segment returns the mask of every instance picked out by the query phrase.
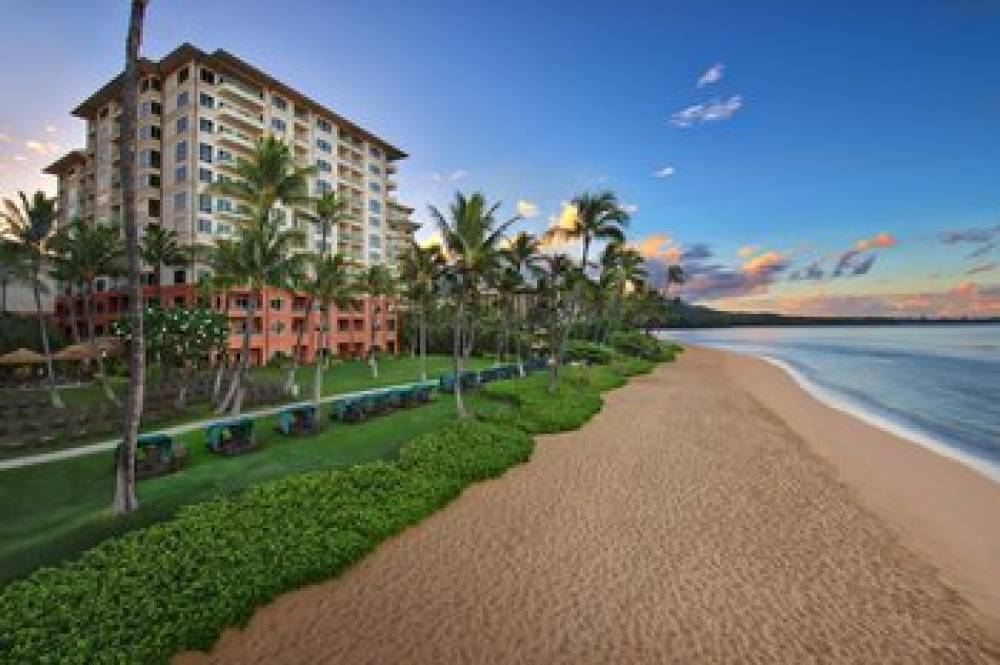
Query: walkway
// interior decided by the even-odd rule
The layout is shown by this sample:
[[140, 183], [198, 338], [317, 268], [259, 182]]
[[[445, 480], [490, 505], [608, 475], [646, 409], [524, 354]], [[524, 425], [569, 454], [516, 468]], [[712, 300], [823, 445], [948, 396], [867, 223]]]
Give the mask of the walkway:
[[[120, 437], [90, 444], [4, 460], [0, 460], [0, 471], [20, 468], [113, 450], [121, 440]], [[184, 423], [154, 431], [174, 436], [201, 429], [214, 422], [227, 419], [228, 415], [223, 414], [210, 418]], [[240, 417], [254, 418], [253, 419], [275, 415], [286, 408], [302, 405], [312, 405], [312, 401], [293, 402], [242, 413]], [[375, 392], [412, 385], [412, 383], [383, 386], [357, 392], [336, 394], [324, 397], [320, 402], [325, 404], [343, 397], [360, 396]]]

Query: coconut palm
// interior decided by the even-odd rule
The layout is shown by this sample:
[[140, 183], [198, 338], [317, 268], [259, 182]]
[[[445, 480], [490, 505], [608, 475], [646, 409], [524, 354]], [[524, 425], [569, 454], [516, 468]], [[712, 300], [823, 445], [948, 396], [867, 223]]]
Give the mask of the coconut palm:
[[502, 251], [502, 255], [510, 274], [512, 290], [512, 312], [514, 321], [515, 355], [520, 375], [524, 377], [524, 369], [522, 349], [522, 339], [524, 335], [524, 325], [526, 321], [526, 300], [529, 294], [526, 284], [526, 278], [539, 255], [540, 247], [540, 242], [537, 237], [525, 231], [521, 231], [511, 238], [506, 247]]
[[142, 412], [145, 375], [145, 348], [143, 332], [143, 302], [136, 202], [136, 131], [137, 103], [139, 92], [139, 56], [144, 18], [147, 0], [132, 0], [125, 50], [125, 67], [122, 84], [122, 114], [119, 149], [120, 175], [123, 192], [123, 219], [125, 234], [129, 301], [128, 306], [131, 341], [129, 345], [129, 386], [123, 422], [123, 441], [118, 450], [116, 465], [116, 480], [113, 508], [116, 513], [130, 513], [138, 508], [135, 486], [135, 458], [138, 433]]
[[162, 283], [162, 268], [182, 265], [185, 261], [185, 256], [179, 246], [176, 232], [156, 224], [149, 224], [146, 229], [140, 244], [140, 259], [152, 267], [154, 272], [154, 291], [159, 306], [163, 307], [165, 303], [161, 303]]
[[15, 242], [5, 238], [0, 238], [0, 316], [5, 316], [7, 312], [7, 298], [9, 285], [29, 281], [29, 274], [28, 265], [21, 247]]
[[[311, 258], [313, 277], [306, 282], [306, 290], [310, 298], [318, 302], [320, 323], [317, 332], [315, 359], [314, 402], [319, 405], [322, 399], [322, 371], [323, 355], [330, 355], [330, 330], [328, 324], [332, 305], [340, 310], [347, 309], [351, 304], [357, 293], [357, 286], [350, 273], [350, 261], [340, 253], [332, 255], [315, 255]], [[325, 354], [320, 353], [321, 348], [325, 350]]]
[[244, 323], [242, 350], [227, 397], [223, 401], [222, 408], [230, 408], [233, 414], [240, 414], [245, 389], [242, 383], [250, 361], [251, 336], [259, 300], [266, 286], [283, 288], [287, 285], [289, 276], [300, 270], [304, 257], [293, 251], [304, 246], [305, 236], [298, 228], [283, 229], [270, 214], [278, 202], [288, 206], [305, 206], [311, 202], [308, 193], [308, 177], [315, 172], [315, 167], [297, 167], [289, 147], [274, 136], [269, 135], [257, 143], [251, 160], [238, 160], [235, 179], [212, 184], [210, 192], [234, 199], [242, 205], [246, 216], [238, 223], [236, 239], [219, 241], [218, 245], [231, 245], [221, 250], [234, 259], [232, 269], [240, 284], [249, 290]]
[[544, 317], [550, 357], [548, 391], [554, 393], [557, 385], [559, 368], [562, 361], [570, 317], [569, 298], [577, 280], [582, 278], [582, 270], [576, 268], [568, 255], [561, 253], [541, 255], [531, 268], [536, 278], [537, 291], [539, 298], [539, 308]]
[[483, 284], [483, 280], [501, 261], [500, 244], [506, 232], [519, 218], [515, 217], [503, 222], [497, 221], [496, 216], [500, 203], [488, 204], [483, 194], [478, 192], [468, 196], [457, 191], [455, 197], [446, 214], [431, 205], [429, 211], [442, 238], [442, 246], [446, 259], [445, 273], [447, 289], [454, 303], [453, 326], [453, 365], [456, 378], [455, 386], [456, 404], [459, 416], [466, 419], [470, 415], [464, 404], [459, 376], [463, 368], [463, 341], [470, 342], [471, 328], [467, 320], [470, 301]]
[[549, 231], [549, 237], [562, 241], [580, 241], [582, 245], [581, 265], [585, 271], [588, 267], [589, 251], [593, 242], [599, 239], [624, 242], [624, 231], [629, 222], [629, 215], [620, 204], [615, 193], [609, 189], [593, 194], [585, 191], [573, 198], [571, 203], [576, 213], [573, 225], [569, 228], [556, 227]]
[[412, 241], [399, 258], [399, 268], [401, 280], [411, 309], [416, 311], [418, 322], [418, 342], [420, 361], [420, 381], [427, 381], [426, 353], [428, 318], [435, 303], [439, 288], [439, 280], [445, 260], [439, 245], [423, 247]]
[[376, 343], [376, 334], [379, 327], [379, 312], [383, 313], [383, 321], [388, 319], [387, 313], [388, 303], [384, 298], [395, 295], [395, 286], [393, 276], [385, 266], [378, 264], [371, 266], [360, 275], [357, 283], [358, 291], [367, 295], [369, 314], [369, 324], [370, 334], [368, 354], [373, 379], [378, 377], [378, 349]]
[[620, 321], [622, 313], [622, 302], [627, 293], [640, 287], [648, 277], [644, 259], [638, 251], [618, 242], [612, 242], [605, 248], [600, 261], [601, 270], [599, 284], [609, 303], [607, 315], [602, 323], [602, 338], [606, 339], [613, 321]]
[[10, 198], [4, 201], [5, 210], [0, 215], [6, 227], [3, 231], [16, 246], [25, 263], [22, 269], [32, 287], [47, 373], [47, 378], [52, 405], [62, 409], [63, 404], [56, 387], [50, 344], [41, 296], [46, 287], [42, 281], [43, 267], [48, 255], [48, 244], [56, 232], [56, 199], [47, 197], [42, 191], [36, 191], [30, 199], [23, 192], [19, 192], [20, 206]]
[[94, 281], [100, 276], [115, 277], [125, 273], [125, 251], [118, 229], [107, 225], [90, 224], [77, 217], [54, 238], [52, 243], [54, 268], [53, 275], [72, 284], [79, 284], [82, 290], [84, 314], [92, 356], [96, 358], [98, 366], [98, 380], [107, 398], [114, 403], [118, 401], [106, 379], [103, 356], [97, 349], [92, 306]]

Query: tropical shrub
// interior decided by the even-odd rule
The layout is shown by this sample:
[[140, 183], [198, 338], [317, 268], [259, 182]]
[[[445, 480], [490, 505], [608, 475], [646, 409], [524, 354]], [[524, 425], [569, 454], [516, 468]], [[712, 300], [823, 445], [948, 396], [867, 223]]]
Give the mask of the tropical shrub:
[[167, 662], [178, 650], [209, 647], [226, 626], [244, 624], [256, 607], [281, 593], [339, 573], [384, 540], [456, 497], [467, 484], [502, 474], [508, 467], [528, 460], [534, 444], [522, 431], [479, 422], [464, 422], [413, 440], [395, 463], [375, 462], [337, 471], [300, 475], [258, 485], [233, 498], [221, 498], [184, 508], [175, 519], [100, 544], [72, 563], [42, 570], [0, 591], [0, 662], [141, 663]]
[[614, 350], [607, 346], [588, 341], [575, 339], [570, 341], [567, 345], [564, 356], [568, 362], [583, 362], [587, 364], [606, 364], [610, 362], [615, 354]]
[[620, 353], [630, 356], [636, 357], [655, 362], [663, 362], [672, 360], [681, 347], [673, 343], [661, 341], [650, 335], [637, 331], [630, 331], [626, 332], [617, 332], [612, 334], [609, 339], [610, 346]]

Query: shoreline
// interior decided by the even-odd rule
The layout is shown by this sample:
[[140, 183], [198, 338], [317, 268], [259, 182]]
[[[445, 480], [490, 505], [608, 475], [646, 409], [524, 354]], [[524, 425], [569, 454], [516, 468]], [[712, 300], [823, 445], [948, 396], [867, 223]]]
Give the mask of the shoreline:
[[782, 420], [809, 445], [809, 449], [834, 466], [836, 476], [855, 492], [866, 506], [896, 530], [906, 543], [938, 569], [943, 579], [974, 605], [988, 624], [1000, 627], [1000, 506], [1000, 485], [979, 469], [923, 443], [873, 423], [849, 409], [828, 402], [809, 389], [810, 383], [784, 364], [770, 358], [691, 344], [687, 345], [702, 352], [721, 355], [730, 380]]
[[[289, 593], [258, 609], [245, 628], [227, 630], [209, 652], [177, 654], [174, 663], [465, 662], [639, 663], [732, 661], [882, 663], [995, 662], [1000, 650], [999, 580], [990, 553], [1000, 551], [999, 527], [979, 521], [1000, 505], [1000, 488], [969, 469], [821, 404], [778, 368], [756, 358], [691, 347], [677, 360], [606, 395], [605, 408], [580, 430], [538, 438], [533, 459], [497, 479], [472, 486], [447, 507], [390, 540], [341, 576]], [[947, 515], [963, 527], [943, 535], [929, 515]], [[937, 504], [962, 508], [954, 502], [973, 501], [978, 513], [934, 512]], [[912, 521], [901, 501], [925, 521]], [[872, 482], [889, 469], [889, 482]]]

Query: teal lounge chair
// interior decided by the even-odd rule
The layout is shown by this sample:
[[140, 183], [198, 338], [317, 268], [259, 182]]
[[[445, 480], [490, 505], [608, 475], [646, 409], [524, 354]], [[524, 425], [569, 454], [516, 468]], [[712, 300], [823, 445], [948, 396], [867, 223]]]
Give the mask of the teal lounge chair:
[[247, 418], [240, 418], [231, 420], [215, 422], [206, 427], [206, 445], [212, 452], [223, 455], [237, 455], [249, 452], [255, 448], [255, 443], [253, 431], [253, 421]]
[[318, 430], [317, 410], [315, 406], [311, 405], [300, 405], [283, 409], [278, 415], [278, 431], [286, 435], [301, 435], [313, 433]]

